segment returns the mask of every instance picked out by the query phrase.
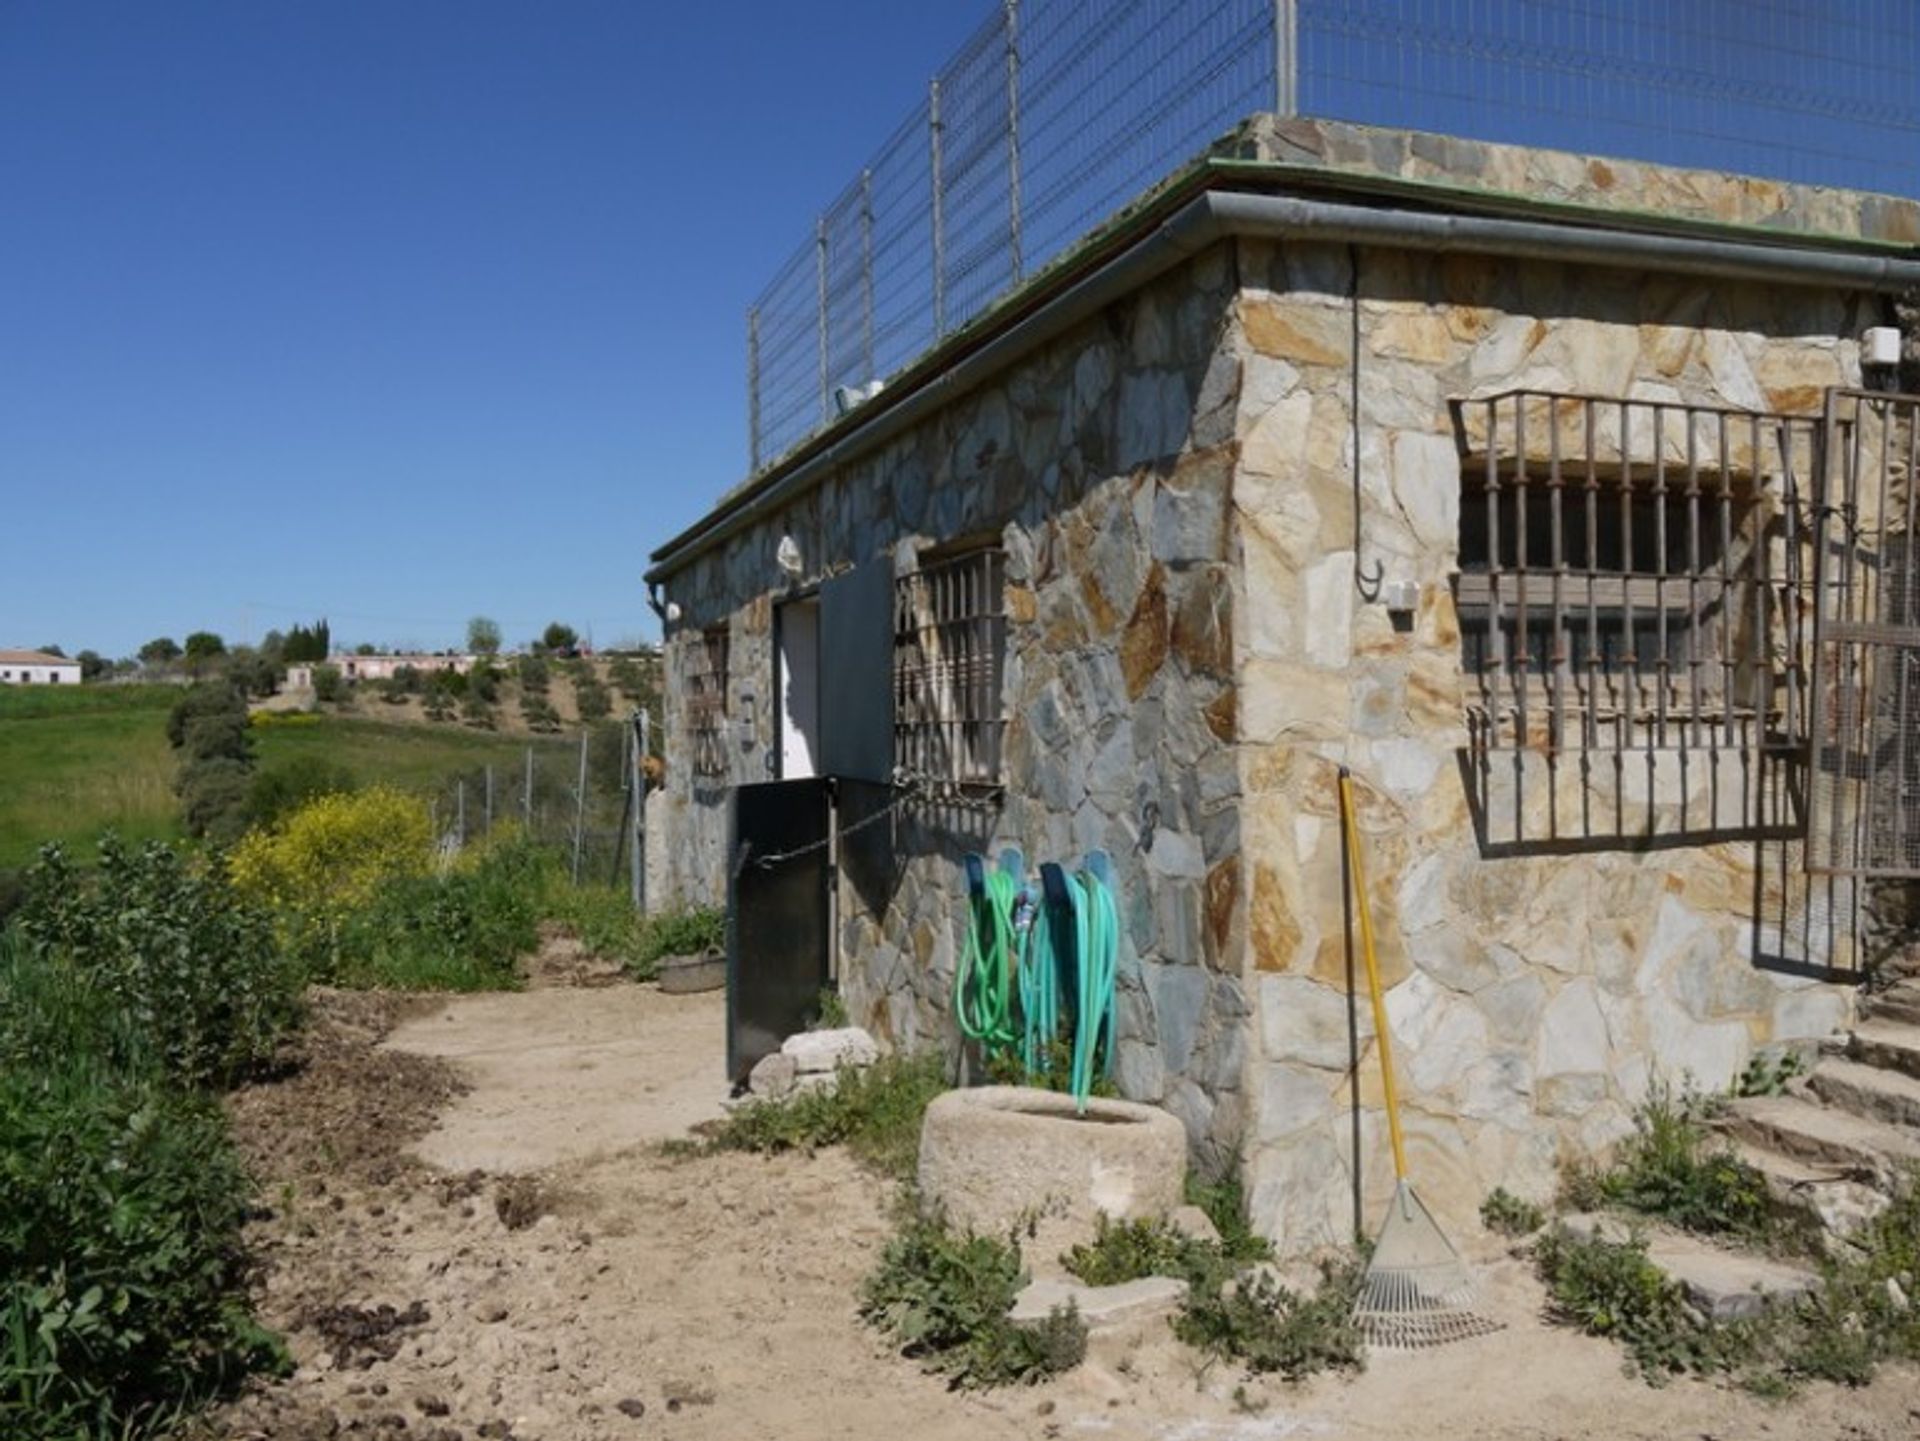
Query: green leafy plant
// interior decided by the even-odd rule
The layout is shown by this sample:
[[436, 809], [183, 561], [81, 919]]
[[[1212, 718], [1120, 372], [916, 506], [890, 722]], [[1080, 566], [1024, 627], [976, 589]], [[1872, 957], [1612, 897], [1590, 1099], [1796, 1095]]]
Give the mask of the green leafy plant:
[[1656, 1086], [1635, 1116], [1635, 1132], [1623, 1142], [1611, 1166], [1591, 1179], [1573, 1184], [1574, 1199], [1594, 1199], [1660, 1218], [1689, 1231], [1764, 1239], [1776, 1234], [1778, 1229], [1764, 1177], [1734, 1154], [1725, 1141], [1711, 1135], [1704, 1123], [1714, 1102], [1689, 1091], [1676, 1096], [1667, 1085]]
[[670, 956], [697, 955], [725, 946], [725, 912], [717, 908], [688, 908], [663, 912], [649, 917], [635, 957], [636, 963], [650, 965]]
[[1785, 1093], [1790, 1083], [1805, 1073], [1807, 1064], [1797, 1051], [1784, 1050], [1770, 1057], [1763, 1053], [1754, 1055], [1734, 1084], [1734, 1094], [1740, 1097], [1777, 1096]]
[[301, 976], [277, 949], [265, 916], [236, 895], [219, 863], [199, 863], [158, 841], [132, 850], [111, 836], [100, 843], [94, 872], [82, 877], [59, 846], [47, 847], [25, 878], [26, 895], [14, 925], [23, 948], [40, 963], [64, 966], [141, 1030], [167, 1074], [183, 1085], [225, 1084], [270, 1059], [280, 1036], [301, 1014]]
[[1253, 1229], [1241, 1178], [1241, 1162], [1236, 1154], [1226, 1160], [1217, 1176], [1209, 1177], [1197, 1171], [1189, 1171], [1185, 1181], [1185, 1200], [1203, 1210], [1218, 1232], [1225, 1255], [1231, 1261], [1244, 1265], [1271, 1259], [1272, 1244]]
[[1593, 1335], [1614, 1338], [1625, 1347], [1642, 1376], [1656, 1385], [1678, 1373], [1725, 1371], [1736, 1347], [1687, 1304], [1683, 1291], [1649, 1260], [1644, 1237], [1615, 1242], [1598, 1236], [1581, 1237], [1557, 1227], [1545, 1233], [1535, 1247], [1535, 1262], [1549, 1293], [1549, 1317]]
[[845, 1144], [856, 1157], [880, 1172], [904, 1180], [911, 1178], [916, 1165], [921, 1124], [930, 1101], [948, 1087], [940, 1057], [928, 1054], [908, 1057], [884, 1056], [869, 1068], [840, 1070], [831, 1087], [801, 1091], [782, 1099], [751, 1102], [733, 1111], [711, 1136], [714, 1148], [772, 1153], [797, 1150], [809, 1152], [828, 1145]]
[[1365, 1267], [1358, 1256], [1322, 1263], [1320, 1286], [1310, 1295], [1287, 1289], [1266, 1272], [1257, 1270], [1216, 1291], [1194, 1286], [1173, 1327], [1182, 1341], [1212, 1355], [1239, 1362], [1255, 1373], [1276, 1373], [1293, 1382], [1324, 1370], [1360, 1370], [1365, 1366], [1361, 1338], [1352, 1313]]
[[1189, 1236], [1160, 1217], [1115, 1221], [1102, 1214], [1097, 1220], [1094, 1241], [1076, 1245], [1059, 1258], [1067, 1272], [1091, 1286], [1111, 1286], [1150, 1276], [1162, 1276], [1188, 1280], [1194, 1288], [1219, 1288], [1235, 1269], [1221, 1245]]
[[1073, 1308], [1055, 1308], [1044, 1321], [1031, 1326], [1014, 1324], [1008, 1314], [1025, 1278], [1018, 1246], [1010, 1240], [957, 1234], [938, 1219], [914, 1217], [887, 1246], [878, 1267], [865, 1283], [860, 1314], [895, 1340], [904, 1352], [959, 1387], [984, 1387], [1035, 1382], [1072, 1368], [1085, 1357], [1086, 1327]]
[[1483, 1200], [1480, 1210], [1481, 1221], [1487, 1229], [1501, 1235], [1516, 1237], [1528, 1235], [1538, 1230], [1545, 1224], [1546, 1216], [1544, 1209], [1538, 1205], [1515, 1196], [1501, 1187], [1497, 1187]]

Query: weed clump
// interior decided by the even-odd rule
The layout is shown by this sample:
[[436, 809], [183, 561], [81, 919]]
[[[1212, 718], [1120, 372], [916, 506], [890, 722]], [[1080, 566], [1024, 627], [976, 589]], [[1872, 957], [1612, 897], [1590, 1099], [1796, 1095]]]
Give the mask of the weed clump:
[[939, 1056], [925, 1054], [916, 1056], [886, 1055], [867, 1069], [842, 1068], [831, 1086], [802, 1091], [778, 1100], [753, 1101], [734, 1111], [713, 1133], [710, 1144], [717, 1149], [772, 1153], [796, 1150], [810, 1152], [831, 1144], [845, 1144], [857, 1159], [902, 1182], [911, 1180], [917, 1163], [920, 1129], [928, 1104], [948, 1086]]
[[1293, 1382], [1324, 1370], [1364, 1370], [1363, 1340], [1352, 1315], [1365, 1269], [1360, 1257], [1355, 1256], [1322, 1263], [1320, 1285], [1311, 1295], [1293, 1291], [1258, 1269], [1219, 1291], [1195, 1286], [1172, 1326], [1178, 1339], [1204, 1352], [1244, 1364], [1251, 1373], [1275, 1373]]
[[1497, 1187], [1483, 1201], [1480, 1210], [1481, 1223], [1490, 1231], [1511, 1237], [1525, 1236], [1537, 1231], [1545, 1224], [1546, 1216], [1542, 1207], [1513, 1195], [1502, 1187]]
[[1032, 1325], [1015, 1324], [1008, 1315], [1024, 1279], [1019, 1247], [1013, 1241], [956, 1233], [938, 1219], [914, 1218], [888, 1243], [879, 1266], [864, 1284], [861, 1315], [891, 1336], [905, 1353], [960, 1388], [1033, 1383], [1075, 1367], [1085, 1356], [1087, 1330], [1074, 1307], [1054, 1308], [1044, 1320]]

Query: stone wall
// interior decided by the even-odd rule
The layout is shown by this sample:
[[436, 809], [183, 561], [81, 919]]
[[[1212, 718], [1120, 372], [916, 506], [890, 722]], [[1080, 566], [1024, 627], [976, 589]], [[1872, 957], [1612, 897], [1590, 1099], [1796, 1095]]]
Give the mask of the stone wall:
[[[664, 821], [671, 895], [715, 904], [725, 896], [726, 786], [764, 780], [776, 726], [772, 648], [774, 548], [791, 533], [813, 577], [885, 555], [907, 570], [919, 545], [997, 531], [1007, 552], [1006, 796], [987, 806], [911, 807], [880, 827], [879, 860], [868, 831], [842, 864], [837, 954], [842, 992], [854, 1019], [903, 1046], [955, 1044], [949, 1004], [965, 911], [961, 854], [1019, 844], [1031, 860], [1074, 862], [1095, 846], [1113, 855], [1124, 912], [1117, 1082], [1127, 1098], [1164, 1104], [1181, 1118], [1202, 1157], [1226, 1158], [1240, 1142], [1249, 1009], [1239, 970], [1242, 957], [1230, 509], [1239, 407], [1239, 356], [1223, 346], [1237, 291], [1228, 245], [1191, 261], [827, 482], [779, 516], [701, 557], [666, 586], [683, 615], [668, 637], [668, 770]], [[685, 687], [703, 626], [731, 628], [729, 775], [700, 779], [687, 769]], [[746, 692], [753, 694], [751, 735], [741, 738]]]
[[[1443, 1216], [1463, 1221], [1494, 1184], [1536, 1196], [1550, 1189], [1560, 1159], [1601, 1149], [1629, 1130], [1631, 1110], [1656, 1079], [1726, 1086], [1757, 1046], [1817, 1038], [1849, 1020], [1850, 992], [1815, 979], [1821, 967], [1852, 963], [1822, 922], [1848, 913], [1845, 892], [1808, 885], [1794, 843], [1746, 836], [1668, 849], [1523, 847], [1496, 860], [1477, 841], [1463, 766], [1466, 693], [1450, 579], [1457, 566], [1461, 473], [1446, 400], [1530, 388], [1803, 412], [1857, 373], [1853, 337], [1873, 313], [1859, 297], [1371, 250], [1358, 253], [1360, 545], [1388, 579], [1418, 582], [1421, 605], [1407, 629], [1355, 593], [1352, 259], [1345, 248], [1242, 243], [1235, 334], [1244, 365], [1233, 493], [1244, 591], [1235, 604], [1246, 913], [1256, 1017], [1249, 1089], [1254, 1115], [1247, 1161], [1257, 1224], [1293, 1250], [1346, 1239], [1355, 1231], [1354, 1172], [1361, 1173], [1369, 1228], [1390, 1183], [1371, 1022], [1348, 965], [1335, 775], [1342, 762], [1355, 770], [1414, 1173]], [[1507, 778], [1543, 835], [1554, 784], [1536, 755]], [[1653, 789], [1705, 781], [1657, 775]]]

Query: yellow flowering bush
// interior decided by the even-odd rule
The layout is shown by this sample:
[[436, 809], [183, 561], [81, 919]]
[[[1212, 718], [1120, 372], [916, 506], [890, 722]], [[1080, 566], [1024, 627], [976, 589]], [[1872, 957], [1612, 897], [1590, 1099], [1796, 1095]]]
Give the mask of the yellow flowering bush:
[[425, 801], [390, 787], [377, 786], [354, 792], [322, 795], [305, 803], [272, 828], [249, 833], [231, 850], [228, 870], [239, 892], [285, 917], [317, 922], [340, 917], [370, 899], [383, 883], [428, 872], [433, 858], [431, 819]]

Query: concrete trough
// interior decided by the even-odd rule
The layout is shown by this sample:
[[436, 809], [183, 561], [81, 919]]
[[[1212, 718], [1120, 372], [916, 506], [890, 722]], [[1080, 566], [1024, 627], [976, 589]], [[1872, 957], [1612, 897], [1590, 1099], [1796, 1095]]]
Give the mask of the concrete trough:
[[1092, 1098], [1083, 1115], [1069, 1095], [1027, 1087], [992, 1086], [947, 1092], [930, 1104], [921, 1136], [918, 1169], [921, 1202], [930, 1210], [942, 1210], [953, 1225], [982, 1234], [1004, 1235], [1042, 1216], [1091, 1232], [1099, 1215], [1124, 1220], [1166, 1214], [1181, 1205], [1188, 1143], [1181, 1122], [1157, 1108], [1114, 1099]]

